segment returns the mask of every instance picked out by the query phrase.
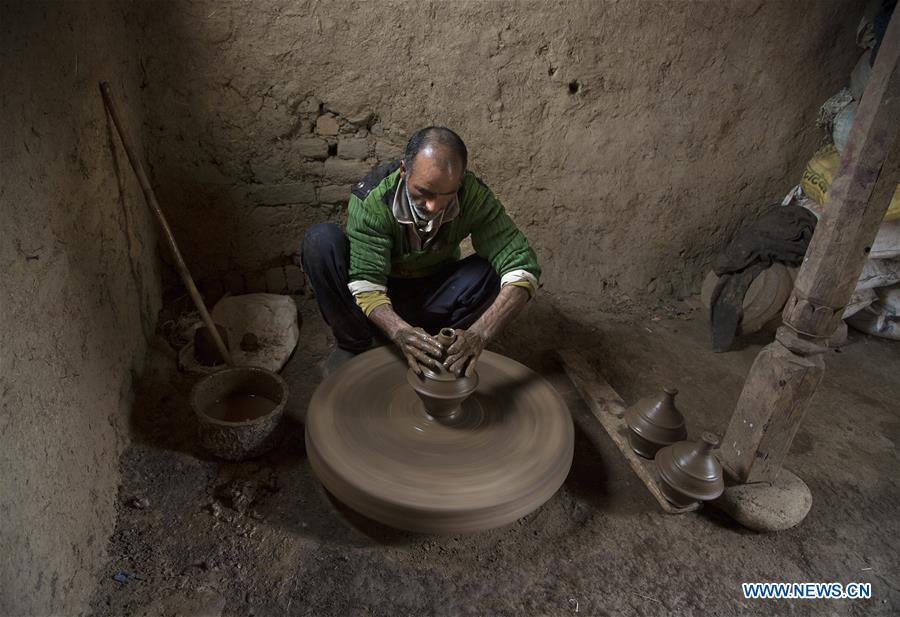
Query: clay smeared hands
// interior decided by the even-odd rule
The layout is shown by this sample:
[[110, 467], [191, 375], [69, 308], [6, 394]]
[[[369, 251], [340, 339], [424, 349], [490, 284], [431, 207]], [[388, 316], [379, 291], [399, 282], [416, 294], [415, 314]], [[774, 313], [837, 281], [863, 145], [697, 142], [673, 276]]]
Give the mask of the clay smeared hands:
[[486, 344], [485, 338], [473, 329], [465, 330], [455, 329], [456, 339], [447, 351], [447, 356], [442, 365], [449, 371], [461, 376], [465, 372], [466, 377], [471, 377], [474, 373], [476, 363]]
[[398, 330], [393, 340], [405, 356], [409, 366], [417, 375], [422, 376], [422, 364], [440, 371], [442, 367], [440, 359], [443, 352], [441, 345], [421, 327], [409, 327]]

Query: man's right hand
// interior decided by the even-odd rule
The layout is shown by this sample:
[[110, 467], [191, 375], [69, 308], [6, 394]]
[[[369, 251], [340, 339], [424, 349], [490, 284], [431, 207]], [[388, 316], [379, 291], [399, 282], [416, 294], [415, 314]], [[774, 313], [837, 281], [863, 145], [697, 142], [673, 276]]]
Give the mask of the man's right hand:
[[418, 375], [422, 376], [422, 366], [428, 366], [440, 372], [443, 367], [440, 358], [443, 350], [440, 344], [421, 327], [409, 327], [398, 330], [393, 340], [403, 353], [411, 369]]

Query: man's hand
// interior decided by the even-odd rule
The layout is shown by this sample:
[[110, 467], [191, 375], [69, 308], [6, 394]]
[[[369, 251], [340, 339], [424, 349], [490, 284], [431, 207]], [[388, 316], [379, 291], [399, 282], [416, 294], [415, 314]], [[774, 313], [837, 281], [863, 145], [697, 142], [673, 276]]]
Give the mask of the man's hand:
[[400, 348], [407, 360], [409, 366], [417, 375], [422, 376], [422, 365], [428, 366], [438, 371], [442, 368], [440, 357], [443, 351], [441, 345], [421, 328], [408, 327], [399, 329], [393, 339], [394, 343]]
[[462, 375], [464, 370], [466, 377], [471, 377], [474, 373], [475, 366], [478, 358], [486, 345], [486, 341], [484, 337], [473, 329], [466, 330], [456, 329], [456, 339], [447, 351], [447, 356], [443, 364], [446, 369], [458, 375]]

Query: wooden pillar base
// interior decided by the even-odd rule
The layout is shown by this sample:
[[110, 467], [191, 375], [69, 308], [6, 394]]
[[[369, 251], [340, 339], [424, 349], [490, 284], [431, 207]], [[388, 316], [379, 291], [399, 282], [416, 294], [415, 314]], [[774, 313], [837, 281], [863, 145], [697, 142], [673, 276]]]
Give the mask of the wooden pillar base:
[[812, 343], [794, 338], [790, 350], [783, 341], [789, 341], [790, 332], [782, 327], [777, 340], [763, 348], [754, 361], [717, 455], [725, 470], [740, 483], [773, 482], [776, 478], [811, 398], [824, 374], [824, 362], [819, 351], [824, 349]]

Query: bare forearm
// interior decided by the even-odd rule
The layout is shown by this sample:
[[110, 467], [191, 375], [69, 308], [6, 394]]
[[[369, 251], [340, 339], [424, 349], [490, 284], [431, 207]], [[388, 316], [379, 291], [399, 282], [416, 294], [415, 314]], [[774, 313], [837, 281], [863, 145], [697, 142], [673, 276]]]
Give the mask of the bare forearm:
[[375, 308], [369, 315], [369, 319], [379, 327], [390, 340], [394, 341], [399, 330], [412, 327], [396, 313], [391, 304], [384, 304]]
[[[527, 302], [529, 295], [527, 290], [519, 286], [507, 285], [501, 289], [497, 297], [492, 304], [471, 328], [486, 340], [490, 340], [500, 332], [524, 306]], [[391, 304], [385, 304], [375, 308], [369, 315], [369, 319], [379, 327], [390, 340], [395, 340], [398, 331], [412, 327], [394, 311]]]
[[524, 307], [530, 295], [524, 287], [512, 285], [502, 287], [497, 297], [489, 308], [470, 328], [478, 333], [486, 342], [492, 340], [506, 325]]
[[425, 367], [438, 371], [442, 370], [441, 357], [443, 350], [440, 344], [421, 327], [413, 327], [397, 315], [390, 304], [386, 304], [376, 307], [369, 315], [369, 319], [378, 326], [401, 351], [405, 357], [411, 370], [421, 376]]

